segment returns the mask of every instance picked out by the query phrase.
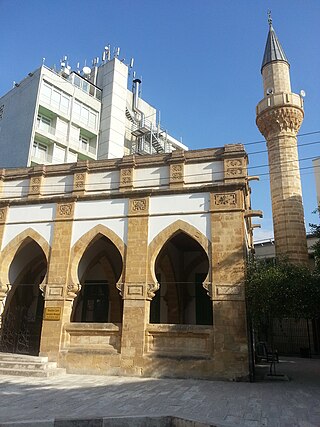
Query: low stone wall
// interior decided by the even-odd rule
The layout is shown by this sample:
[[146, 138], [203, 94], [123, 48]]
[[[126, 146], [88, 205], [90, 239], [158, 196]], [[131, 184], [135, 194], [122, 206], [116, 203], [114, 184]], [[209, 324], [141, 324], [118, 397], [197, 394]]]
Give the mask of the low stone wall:
[[104, 350], [112, 353], [116, 353], [120, 352], [121, 328], [121, 324], [105, 323], [67, 323], [64, 327], [65, 335], [64, 350], [79, 350], [84, 349], [88, 351], [93, 350]]
[[67, 369], [68, 373], [115, 375], [119, 375], [120, 371], [121, 326], [121, 324], [105, 323], [66, 323], [64, 326], [64, 344], [59, 356], [59, 365]]
[[149, 324], [146, 331], [146, 354], [158, 356], [181, 357], [200, 357], [209, 358], [213, 352], [213, 326], [193, 325], [161, 324]]

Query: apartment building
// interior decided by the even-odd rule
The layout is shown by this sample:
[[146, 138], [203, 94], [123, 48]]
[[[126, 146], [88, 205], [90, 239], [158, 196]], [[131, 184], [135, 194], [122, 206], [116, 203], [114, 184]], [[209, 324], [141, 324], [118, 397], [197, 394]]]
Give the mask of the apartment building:
[[2, 167], [32, 166], [38, 164], [54, 164], [101, 159], [120, 158], [128, 154], [152, 154], [170, 152], [178, 148], [187, 149], [182, 143], [169, 135], [159, 124], [157, 110], [138, 96], [141, 80], [129, 77], [130, 66], [119, 60], [116, 55], [113, 59], [105, 52], [105, 58], [99, 66], [95, 57], [92, 68], [86, 66], [81, 70], [73, 70], [68, 64], [66, 57], [62, 60], [58, 71], [43, 65], [14, 86], [10, 91], [0, 98], [0, 147]]

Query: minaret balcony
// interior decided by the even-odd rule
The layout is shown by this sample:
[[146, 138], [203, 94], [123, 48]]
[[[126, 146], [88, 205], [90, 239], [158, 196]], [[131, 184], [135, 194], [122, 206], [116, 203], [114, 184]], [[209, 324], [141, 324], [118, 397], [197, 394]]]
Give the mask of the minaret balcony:
[[259, 102], [256, 108], [256, 113], [258, 117], [261, 113], [265, 110], [279, 106], [292, 106], [297, 107], [303, 110], [303, 99], [300, 95], [293, 93], [285, 93], [277, 93], [266, 97]]

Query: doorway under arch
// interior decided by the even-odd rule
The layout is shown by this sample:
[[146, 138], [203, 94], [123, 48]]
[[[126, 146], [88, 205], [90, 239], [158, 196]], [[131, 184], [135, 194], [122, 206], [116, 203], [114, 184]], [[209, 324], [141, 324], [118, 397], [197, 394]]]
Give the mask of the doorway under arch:
[[183, 231], [179, 231], [172, 236], [164, 245], [158, 255], [155, 262], [155, 275], [160, 285], [159, 289], [151, 302], [150, 311], [150, 323], [212, 325], [213, 320], [212, 303], [203, 286], [203, 282], [208, 275], [209, 265], [209, 260], [207, 254], [199, 243], [189, 235]]
[[123, 301], [115, 285], [121, 277], [123, 267], [123, 263], [121, 254], [113, 242], [105, 236], [100, 234], [91, 241], [80, 260], [78, 267], [78, 277], [82, 287], [80, 292], [74, 302], [71, 318], [71, 322], [102, 323], [122, 323]]
[[26, 238], [20, 245], [10, 265], [8, 277], [11, 289], [7, 297], [3, 315], [0, 347], [2, 352], [19, 353], [23, 354], [36, 355], [40, 354], [39, 353], [44, 304], [44, 299], [39, 286], [43, 281], [47, 273], [47, 259], [42, 249], [38, 243], [31, 238]]

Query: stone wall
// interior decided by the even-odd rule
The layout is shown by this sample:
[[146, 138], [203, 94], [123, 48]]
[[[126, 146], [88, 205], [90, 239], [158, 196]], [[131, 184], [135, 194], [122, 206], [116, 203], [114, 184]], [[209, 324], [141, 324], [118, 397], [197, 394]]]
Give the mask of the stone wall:
[[[247, 157], [241, 145], [232, 145], [219, 149], [179, 152], [164, 156], [129, 157], [122, 159], [82, 164], [3, 171], [1, 188], [17, 185], [18, 197], [9, 199], [7, 191], [3, 191], [0, 209], [0, 236], [2, 240], [0, 279], [1, 283], [0, 298], [6, 303], [10, 265], [24, 245], [31, 240], [37, 242], [47, 261], [47, 273], [39, 286], [45, 297], [39, 353], [57, 361], [70, 372], [131, 375], [237, 379], [248, 377], [248, 343], [246, 327], [245, 298], [243, 284], [245, 264], [251, 238], [251, 217], [258, 213], [251, 211], [247, 172]], [[150, 323], [150, 303], [157, 297], [161, 280], [156, 275], [156, 261], [169, 241], [181, 245], [167, 254], [183, 255], [189, 262], [185, 268], [190, 272], [203, 272], [197, 268], [197, 254], [202, 252], [201, 265], [206, 265], [205, 277], [201, 279], [203, 288], [202, 292], [211, 304], [213, 315], [213, 324], [172, 324]], [[115, 283], [104, 284], [120, 294], [124, 304], [120, 323], [111, 323], [107, 321], [72, 322], [72, 311], [80, 297], [90, 312], [93, 303], [98, 311], [101, 296], [90, 300], [90, 293], [86, 293], [85, 270], [100, 277], [107, 262], [109, 277], [115, 277]], [[197, 295], [190, 293], [188, 301], [179, 302], [179, 290], [175, 278], [175, 259], [172, 257], [170, 279], [166, 286], [177, 286], [176, 304], [188, 304], [199, 310]], [[47, 176], [54, 177], [56, 183], [73, 181], [73, 188], [67, 188], [64, 184], [62, 193], [47, 195], [45, 184]], [[137, 167], [142, 178], [144, 168], [153, 170], [156, 177], [142, 185], [135, 180]], [[25, 197], [18, 186], [27, 179], [29, 183]], [[86, 261], [86, 253], [90, 248], [92, 257]], [[195, 284], [190, 282], [184, 285], [196, 290]], [[101, 178], [101, 190], [94, 174]], [[192, 172], [193, 178], [186, 176], [186, 171]], [[210, 169], [206, 179], [203, 172]], [[99, 279], [94, 285], [99, 289]]]

